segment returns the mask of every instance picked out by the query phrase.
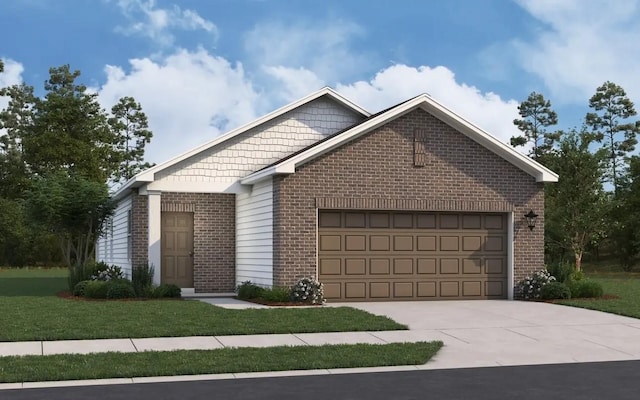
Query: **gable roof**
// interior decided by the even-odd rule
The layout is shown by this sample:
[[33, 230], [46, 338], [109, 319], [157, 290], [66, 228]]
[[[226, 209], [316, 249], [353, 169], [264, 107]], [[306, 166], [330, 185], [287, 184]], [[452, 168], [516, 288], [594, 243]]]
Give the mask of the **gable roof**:
[[253, 184], [277, 174], [294, 174], [296, 168], [334, 149], [415, 109], [420, 108], [434, 116], [535, 178], [537, 182], [557, 182], [559, 176], [542, 165], [509, 146], [447, 108], [426, 94], [422, 94], [379, 113], [372, 115], [360, 123], [317, 142], [271, 165], [249, 175], [241, 180], [241, 184]]
[[146, 170], [139, 173], [124, 184], [114, 193], [113, 198], [118, 199], [122, 197], [126, 194], [128, 189], [135, 188], [154, 181], [156, 173], [175, 165], [187, 159], [212, 148], [217, 145], [244, 133], [254, 128], [313, 101], [321, 97], [326, 96], [349, 109], [365, 117], [369, 117], [370, 113], [358, 105], [345, 98], [330, 87], [325, 87], [319, 90], [248, 123], [224, 134], [191, 150], [160, 164], [154, 166]]

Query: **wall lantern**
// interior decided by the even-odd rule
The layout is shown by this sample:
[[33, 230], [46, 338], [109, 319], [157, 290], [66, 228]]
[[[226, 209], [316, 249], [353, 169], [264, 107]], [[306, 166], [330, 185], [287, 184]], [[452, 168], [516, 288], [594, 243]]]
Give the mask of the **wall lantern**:
[[537, 219], [538, 215], [532, 210], [531, 210], [526, 214], [524, 216], [527, 222], [527, 226], [528, 226], [530, 230], [533, 230], [536, 224]]

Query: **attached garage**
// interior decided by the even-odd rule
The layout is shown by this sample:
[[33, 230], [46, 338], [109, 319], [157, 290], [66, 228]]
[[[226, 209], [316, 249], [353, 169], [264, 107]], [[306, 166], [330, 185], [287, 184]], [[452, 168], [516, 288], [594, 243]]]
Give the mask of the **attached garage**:
[[440, 300], [445, 299], [502, 299], [507, 297], [507, 214], [489, 213], [460, 213], [359, 211], [321, 210], [318, 215], [318, 250], [319, 280], [324, 283], [326, 299], [338, 301]]

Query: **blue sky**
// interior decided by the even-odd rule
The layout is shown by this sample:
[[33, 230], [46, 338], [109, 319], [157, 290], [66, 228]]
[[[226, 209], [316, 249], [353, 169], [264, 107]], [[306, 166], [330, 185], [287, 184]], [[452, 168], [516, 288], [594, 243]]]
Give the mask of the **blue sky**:
[[108, 109], [120, 96], [131, 95], [140, 101], [151, 122], [154, 138], [147, 152], [149, 161], [160, 162], [189, 149], [243, 123], [327, 85], [373, 112], [418, 94], [425, 92], [506, 142], [516, 131], [511, 122], [517, 115], [516, 105], [535, 89], [551, 100], [564, 128], [579, 125], [587, 109], [588, 99], [606, 79], [622, 85], [637, 104], [640, 100], [640, 0], [450, 0], [446, 1], [424, 0], [330, 0], [320, 1], [286, 0], [3, 0], [0, 4], [0, 58], [5, 59], [6, 71], [0, 77], [0, 86], [25, 81], [40, 90], [50, 67], [68, 63], [82, 71], [82, 81], [96, 91], [103, 106]]

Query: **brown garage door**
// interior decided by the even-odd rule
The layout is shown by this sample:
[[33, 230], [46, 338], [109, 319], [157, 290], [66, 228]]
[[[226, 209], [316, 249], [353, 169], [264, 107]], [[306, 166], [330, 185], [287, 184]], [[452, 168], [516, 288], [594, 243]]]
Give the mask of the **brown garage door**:
[[445, 299], [477, 299], [506, 298], [507, 270], [507, 218], [505, 214], [350, 211], [321, 211], [319, 213], [319, 232], [318, 239], [319, 279], [324, 285], [326, 299], [337, 301], [440, 300]]

